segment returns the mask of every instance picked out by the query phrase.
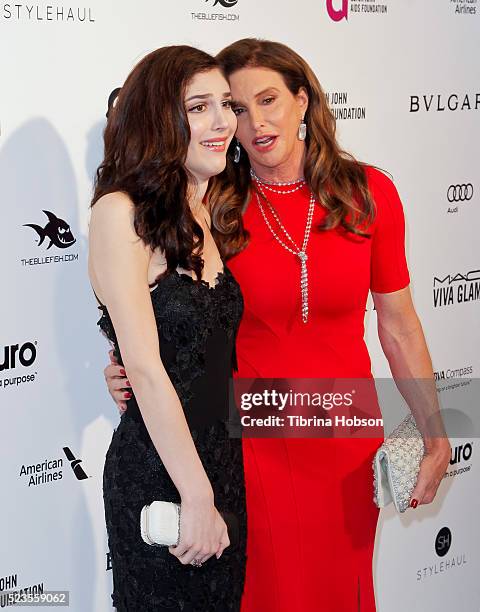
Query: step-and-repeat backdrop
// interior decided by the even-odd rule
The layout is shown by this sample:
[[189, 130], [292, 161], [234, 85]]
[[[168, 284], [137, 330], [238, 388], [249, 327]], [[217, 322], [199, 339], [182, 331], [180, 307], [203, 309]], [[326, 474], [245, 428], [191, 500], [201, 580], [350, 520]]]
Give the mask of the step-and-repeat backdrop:
[[[253, 35], [285, 42], [303, 55], [317, 73], [337, 119], [340, 143], [358, 157], [391, 172], [404, 203], [407, 226], [407, 247], [414, 299], [431, 351], [441, 400], [453, 408], [472, 392], [480, 371], [480, 250], [477, 243], [480, 218], [480, 65], [478, 61], [480, 33], [480, 3], [476, 0], [308, 0], [290, 3], [271, 0], [93, 1], [54, 2], [0, 3], [0, 176], [1, 212], [0, 235], [1, 289], [0, 308], [1, 501], [0, 508], [0, 607], [6, 606], [5, 591], [26, 589], [29, 593], [57, 590], [70, 591], [70, 608], [76, 612], [110, 610], [111, 571], [104, 524], [101, 482], [103, 458], [119, 416], [105, 389], [103, 373], [108, 347], [95, 326], [98, 315], [87, 277], [87, 246], [88, 208], [94, 172], [102, 156], [102, 134], [109, 95], [122, 82], [139, 57], [164, 44], [187, 43], [215, 52], [236, 39]], [[434, 503], [398, 517], [392, 508], [382, 511], [377, 534], [374, 568], [379, 612], [480, 611], [479, 443], [473, 427], [452, 440], [452, 460]], [[376, 314], [369, 299], [366, 315], [366, 336], [377, 377], [390, 375], [376, 335]]]

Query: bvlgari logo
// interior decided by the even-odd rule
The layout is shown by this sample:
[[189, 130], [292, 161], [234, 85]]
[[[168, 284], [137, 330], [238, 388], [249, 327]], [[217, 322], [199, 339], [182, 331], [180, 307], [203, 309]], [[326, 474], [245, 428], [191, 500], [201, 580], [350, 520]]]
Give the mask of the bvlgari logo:
[[465, 111], [480, 110], [480, 93], [454, 93], [450, 94], [429, 94], [411, 95], [409, 113], [427, 112], [446, 112]]
[[43, 209], [44, 214], [48, 217], [48, 221], [44, 227], [36, 224], [25, 224], [25, 227], [29, 227], [35, 230], [39, 237], [38, 246], [42, 245], [45, 239], [49, 239], [48, 249], [53, 245], [60, 249], [65, 249], [73, 245], [76, 241], [72, 233], [69, 225], [63, 220], [59, 218], [53, 213]]

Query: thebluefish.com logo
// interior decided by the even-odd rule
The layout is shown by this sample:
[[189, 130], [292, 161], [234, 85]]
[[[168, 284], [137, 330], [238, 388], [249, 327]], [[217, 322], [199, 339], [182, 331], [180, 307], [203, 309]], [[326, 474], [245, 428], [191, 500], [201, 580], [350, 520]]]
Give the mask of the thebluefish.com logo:
[[203, 0], [203, 5], [207, 4], [209, 8], [217, 10], [210, 12], [191, 12], [191, 19], [195, 21], [213, 21], [225, 23], [239, 21], [240, 15], [229, 10], [225, 11], [222, 9], [230, 9], [238, 4], [238, 0]]

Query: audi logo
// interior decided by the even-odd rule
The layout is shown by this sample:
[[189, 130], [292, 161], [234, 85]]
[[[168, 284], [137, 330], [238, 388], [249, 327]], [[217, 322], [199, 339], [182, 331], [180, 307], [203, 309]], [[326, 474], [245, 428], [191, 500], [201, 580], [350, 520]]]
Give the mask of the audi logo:
[[449, 202], [470, 201], [473, 195], [473, 185], [470, 183], [466, 184], [450, 185], [447, 192], [447, 198]]

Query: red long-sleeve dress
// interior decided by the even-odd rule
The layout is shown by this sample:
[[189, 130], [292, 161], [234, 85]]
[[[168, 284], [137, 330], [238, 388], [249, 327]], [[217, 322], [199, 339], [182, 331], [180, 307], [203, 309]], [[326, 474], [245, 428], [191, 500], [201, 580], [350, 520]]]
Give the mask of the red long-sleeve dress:
[[[243, 442], [248, 516], [247, 570], [242, 612], [374, 612], [375, 606], [372, 573], [372, 558], [378, 511], [373, 501], [372, 458], [383, 438], [354, 439], [245, 438]], [[377, 169], [367, 168], [367, 176], [376, 207], [376, 218], [370, 230], [371, 239], [353, 239], [340, 230], [323, 232], [314, 229], [326, 214], [321, 205], [316, 204], [308, 250], [309, 320], [305, 325], [301, 319], [300, 268], [298, 257], [286, 251], [273, 237], [262, 216], [256, 200], [253, 196], [243, 217], [252, 238], [248, 247], [227, 263], [243, 291], [245, 308], [237, 339], [238, 378], [371, 378], [371, 363], [364, 339], [364, 318], [368, 292], [394, 292], [410, 284], [404, 246], [404, 219], [402, 205], [392, 181]], [[295, 193], [282, 195], [266, 192], [284, 226], [298, 245], [302, 244], [309, 203], [309, 189], [305, 187]]]

